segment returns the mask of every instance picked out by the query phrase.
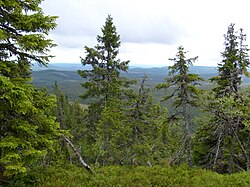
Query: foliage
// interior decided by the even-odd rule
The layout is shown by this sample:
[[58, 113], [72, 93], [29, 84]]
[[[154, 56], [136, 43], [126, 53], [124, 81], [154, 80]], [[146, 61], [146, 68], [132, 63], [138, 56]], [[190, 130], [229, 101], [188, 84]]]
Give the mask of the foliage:
[[[60, 129], [64, 136], [70, 137], [71, 142], [77, 147], [81, 147], [86, 139], [83, 138], [86, 130], [85, 125], [85, 114], [84, 110], [80, 105], [77, 100], [73, 103], [68, 101], [68, 99], [61, 90], [56, 81], [55, 83], [53, 94], [54, 93], [56, 97], [56, 105], [53, 109], [53, 110], [52, 114], [56, 116], [56, 120], [59, 124], [60, 125]], [[72, 157], [72, 153], [73, 154], [62, 135], [56, 142], [55, 146], [55, 150], [56, 150], [58, 154], [56, 155], [53, 154], [48, 156], [47, 159], [48, 162], [60, 163], [66, 165], [71, 163], [75, 161], [74, 157]]]
[[[32, 61], [37, 62], [41, 64], [46, 64], [51, 56], [47, 54], [51, 47], [55, 46], [50, 39], [46, 39], [45, 35], [48, 35], [49, 32], [56, 27], [55, 21], [56, 17], [54, 16], [46, 16], [43, 12], [39, 5], [41, 2], [41, 0], [26, 1], [20, 1], [11, 0], [7, 1], [2, 1], [0, 5], [1, 15], [0, 37], [1, 41], [0, 50], [1, 61], [4, 61], [1, 66], [1, 69], [4, 68], [4, 72], [1, 74], [9, 77], [10, 72], [14, 77], [13, 72], [18, 73], [23, 72], [17, 69], [18, 68], [22, 69], [26, 64]], [[17, 61], [19, 66], [19, 67], [15, 65]]]
[[[230, 157], [233, 156], [232, 171], [236, 172], [242, 170], [247, 169], [248, 157], [247, 148], [249, 145], [249, 132], [248, 128], [249, 118], [249, 102], [248, 93], [245, 92], [246, 96], [236, 100], [233, 96], [220, 98], [215, 99], [215, 95], [211, 94], [204, 99], [205, 103], [204, 104], [207, 111], [204, 114], [200, 123], [202, 126], [200, 127], [194, 140], [195, 149], [194, 152], [195, 161], [197, 164], [216, 171], [221, 173], [225, 173], [229, 172], [230, 162]], [[233, 155], [231, 155], [232, 147], [234, 148]], [[236, 125], [238, 125], [237, 131], [235, 130]], [[239, 124], [237, 123], [242, 122]]]
[[101, 117], [96, 126], [96, 134], [95, 141], [96, 139], [95, 148], [96, 152], [95, 156], [96, 160], [95, 159], [96, 164], [104, 165], [121, 164], [127, 152], [126, 150], [128, 146], [128, 140], [130, 132], [129, 126], [126, 126], [125, 119], [125, 114], [122, 108], [121, 102], [117, 101], [109, 101], [104, 108], [102, 112]]
[[12, 175], [27, 171], [26, 167], [34, 161], [36, 157], [45, 156], [47, 148], [52, 149], [53, 138], [58, 134], [57, 128], [59, 127], [57, 123], [55, 123], [55, 118], [50, 115], [50, 111], [54, 105], [55, 99], [53, 96], [49, 96], [43, 91], [35, 90], [32, 85], [20, 83], [19, 81], [12, 81], [4, 76], [0, 76], [1, 94], [0, 98], [1, 102], [0, 104], [1, 138], [0, 148], [1, 152], [1, 157], [0, 162], [3, 167], [4, 165], [4, 175]]
[[[63, 168], [50, 167], [48, 168], [42, 168], [36, 172], [29, 176], [35, 183], [22, 183], [21, 181], [15, 184], [11, 184], [11, 186], [20, 186], [25, 184], [25, 186], [88, 186], [158, 186], [216, 186], [220, 187], [223, 186], [249, 186], [250, 182], [249, 171], [231, 175], [224, 175], [209, 171], [203, 170], [198, 168], [190, 169], [187, 166], [183, 165], [178, 167], [160, 166], [149, 167], [145, 166], [108, 166], [99, 168], [95, 168], [95, 175], [91, 175], [82, 168], [73, 167]], [[40, 175], [37, 175], [38, 171]]]
[[54, 106], [55, 98], [46, 94], [46, 92], [34, 89], [33, 85], [28, 83], [30, 74], [30, 62], [37, 62], [41, 65], [45, 65], [51, 56], [48, 54], [51, 47], [55, 46], [50, 39], [46, 38], [50, 30], [54, 29], [56, 25], [55, 22], [56, 17], [44, 15], [39, 5], [42, 0], [24, 1], [9, 0], [0, 2], [0, 80], [0, 123], [1, 127], [0, 136], [0, 179], [2, 180], [3, 176], [10, 176], [21, 173], [25, 173], [37, 160], [37, 157], [43, 157], [52, 146], [54, 138], [59, 134], [58, 130], [58, 125], [55, 121], [55, 119], [50, 113], [51, 108]]

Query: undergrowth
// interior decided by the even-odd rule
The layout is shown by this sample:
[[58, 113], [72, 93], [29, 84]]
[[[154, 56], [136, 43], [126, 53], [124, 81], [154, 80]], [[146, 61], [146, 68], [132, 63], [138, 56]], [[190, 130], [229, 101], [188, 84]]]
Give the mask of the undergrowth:
[[58, 187], [83, 187], [93, 186], [108, 187], [114, 186], [117, 187], [127, 186], [131, 187], [164, 186], [179, 186], [183, 187], [188, 186], [221, 186], [219, 187], [228, 186], [250, 186], [250, 172], [245, 172], [229, 175], [224, 175], [198, 168], [190, 169], [184, 165], [183, 166], [173, 167], [168, 167], [156, 166], [152, 167], [140, 166], [111, 166], [96, 168], [94, 174], [89, 173], [83, 168], [72, 166], [65, 168], [56, 167], [40, 168], [36, 171], [34, 171], [27, 176], [16, 180], [10, 186], [19, 186]]

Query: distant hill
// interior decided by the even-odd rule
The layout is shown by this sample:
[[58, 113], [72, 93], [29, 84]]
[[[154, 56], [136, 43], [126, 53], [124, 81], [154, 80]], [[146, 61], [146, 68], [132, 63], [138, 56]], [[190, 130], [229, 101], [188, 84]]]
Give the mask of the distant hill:
[[[60, 63], [52, 63], [54, 64], [49, 64], [48, 67], [40, 66], [36, 64], [35, 63], [32, 67], [34, 78], [39, 77], [37, 78], [42, 78], [41, 75], [43, 74], [36, 72], [43, 71], [47, 71], [49, 72], [44, 72], [42, 73], [50, 76], [48, 77], [43, 77], [47, 79], [54, 77], [53, 78], [53, 79], [57, 79], [58, 78], [59, 80], [63, 79], [62, 76], [65, 76], [65, 80], [69, 75], [69, 79], [73, 75], [74, 79], [80, 76], [76, 76], [71, 73], [68, 73], [71, 71], [76, 73], [77, 70], [81, 69], [90, 69], [90, 66], [84, 66], [84, 67], [79, 63], [80, 64]], [[152, 68], [138, 67], [130, 66], [130, 67], [127, 73], [122, 73], [122, 75], [138, 79], [142, 78], [145, 73], [151, 81], [156, 82], [163, 81], [166, 76], [168, 75], [168, 68], [166, 67], [150, 67]], [[193, 67], [190, 67], [190, 72], [202, 75], [205, 79], [207, 79], [217, 74], [217, 72], [216, 67], [195, 66], [191, 66]], [[60, 74], [59, 72], [55, 73], [54, 71], [59, 71], [64, 72]]]
[[[32, 73], [33, 83], [38, 87], [46, 87], [49, 92], [51, 92], [53, 88], [55, 81], [57, 81], [61, 88], [69, 98], [73, 100], [78, 98], [84, 91], [80, 84], [86, 81], [77, 74], [77, 70], [81, 69], [90, 69], [90, 67], [84, 67], [80, 64], [67, 64], [59, 63], [57, 64], [50, 64], [47, 68], [36, 65], [32, 66]], [[168, 75], [168, 67], [156, 67], [148, 68], [134, 67], [130, 67], [127, 73], [120, 74], [127, 77], [131, 79], [136, 79], [140, 83], [145, 73], [148, 76], [147, 83], [149, 87], [154, 88], [156, 84], [162, 83]], [[217, 75], [216, 67], [192, 66], [189, 72], [198, 74], [206, 80], [212, 77]], [[243, 81], [244, 85], [250, 84], [250, 78], [243, 77]], [[203, 83], [204, 86], [209, 83], [208, 81]]]
[[[131, 68], [127, 71], [129, 72], [123, 75], [125, 75], [131, 78], [135, 78], [137, 79], [142, 78], [145, 73], [148, 77], [148, 81], [149, 81], [153, 83], [159, 83], [163, 81], [167, 77], [169, 72], [168, 67], [153, 67], [151, 68]], [[194, 66], [193, 66], [191, 67], [190, 68], [190, 73], [195, 73], [201, 75], [204, 79], [208, 80], [210, 77], [215, 76], [217, 75], [217, 71], [215, 67]]]
[[[40, 66], [37, 64], [33, 64], [32, 69], [32, 71], [53, 70], [64, 71], [76, 71], [80, 69], [90, 69], [90, 66], [84, 66], [84, 67], [79, 63], [51, 63], [47, 65], [49, 66], [48, 67]], [[129, 72], [134, 73], [138, 72], [139, 73], [146, 72], [144, 73], [161, 74], [167, 74], [165, 73], [169, 70], [168, 69], [167, 67], [150, 67], [130, 66], [129, 68]], [[216, 67], [197, 66], [192, 66], [190, 67], [190, 71], [191, 73], [204, 74], [216, 74], [217, 72]]]
[[[49, 63], [47, 67], [38, 65], [39, 64], [33, 64], [32, 67], [32, 71], [37, 71], [48, 70], [52, 70], [69, 71], [76, 71], [83, 68], [82, 64], [78, 63]], [[84, 68], [86, 69], [90, 69], [89, 68], [85, 66]]]

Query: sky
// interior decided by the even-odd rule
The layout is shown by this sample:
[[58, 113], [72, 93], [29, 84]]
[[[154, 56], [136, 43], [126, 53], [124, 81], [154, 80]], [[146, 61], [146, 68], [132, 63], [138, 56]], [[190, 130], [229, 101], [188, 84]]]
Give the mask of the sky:
[[221, 53], [224, 49], [224, 34], [226, 34], [228, 26], [232, 23], [235, 23], [235, 30], [242, 28], [247, 37], [246, 45], [249, 45], [250, 38], [250, 17], [249, 4], [247, 0], [148, 0], [44, 0], [41, 6], [46, 14], [60, 16], [57, 20], [58, 27], [48, 35], [58, 46], [52, 49], [51, 53], [56, 56], [50, 61], [53, 63], [81, 63], [80, 57], [85, 57], [85, 53], [84, 46], [93, 47], [97, 44], [96, 36], [102, 34], [101, 30], [108, 15], [112, 16], [114, 24], [120, 37], [121, 43], [119, 58], [123, 61], [130, 60], [130, 66], [145, 66], [156, 67], [174, 65], [168, 58], [174, 58], [177, 52], [177, 46], [183, 46], [187, 52], [187, 58], [198, 56], [198, 59], [194, 65], [199, 66], [217, 66], [221, 59]]

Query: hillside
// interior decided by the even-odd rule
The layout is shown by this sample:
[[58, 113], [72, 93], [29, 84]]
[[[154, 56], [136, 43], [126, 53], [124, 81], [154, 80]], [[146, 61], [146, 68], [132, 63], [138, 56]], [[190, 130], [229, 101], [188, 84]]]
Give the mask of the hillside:
[[[33, 83], [38, 87], [46, 87], [49, 92], [51, 92], [53, 88], [55, 81], [59, 84], [62, 90], [71, 100], [78, 99], [84, 90], [80, 85], [82, 82], [86, 81], [77, 74], [77, 70], [80, 69], [87, 68], [80, 65], [82, 64], [58, 64], [52, 64], [48, 66], [48, 68], [38, 66], [34, 64], [32, 73]], [[140, 83], [145, 73], [148, 77], [147, 81], [147, 85], [153, 89], [157, 83], [158, 84], [164, 81], [168, 74], [168, 67], [154, 67], [148, 68], [134, 67], [130, 67], [127, 73], [122, 73], [121, 75], [131, 79], [136, 79]], [[216, 67], [192, 66], [189, 72], [198, 74], [206, 80], [203, 84], [204, 87], [210, 82], [206, 81], [213, 76], [217, 75]], [[243, 85], [248, 85], [250, 82], [250, 78], [243, 77]], [[136, 85], [133, 87], [136, 88]]]

